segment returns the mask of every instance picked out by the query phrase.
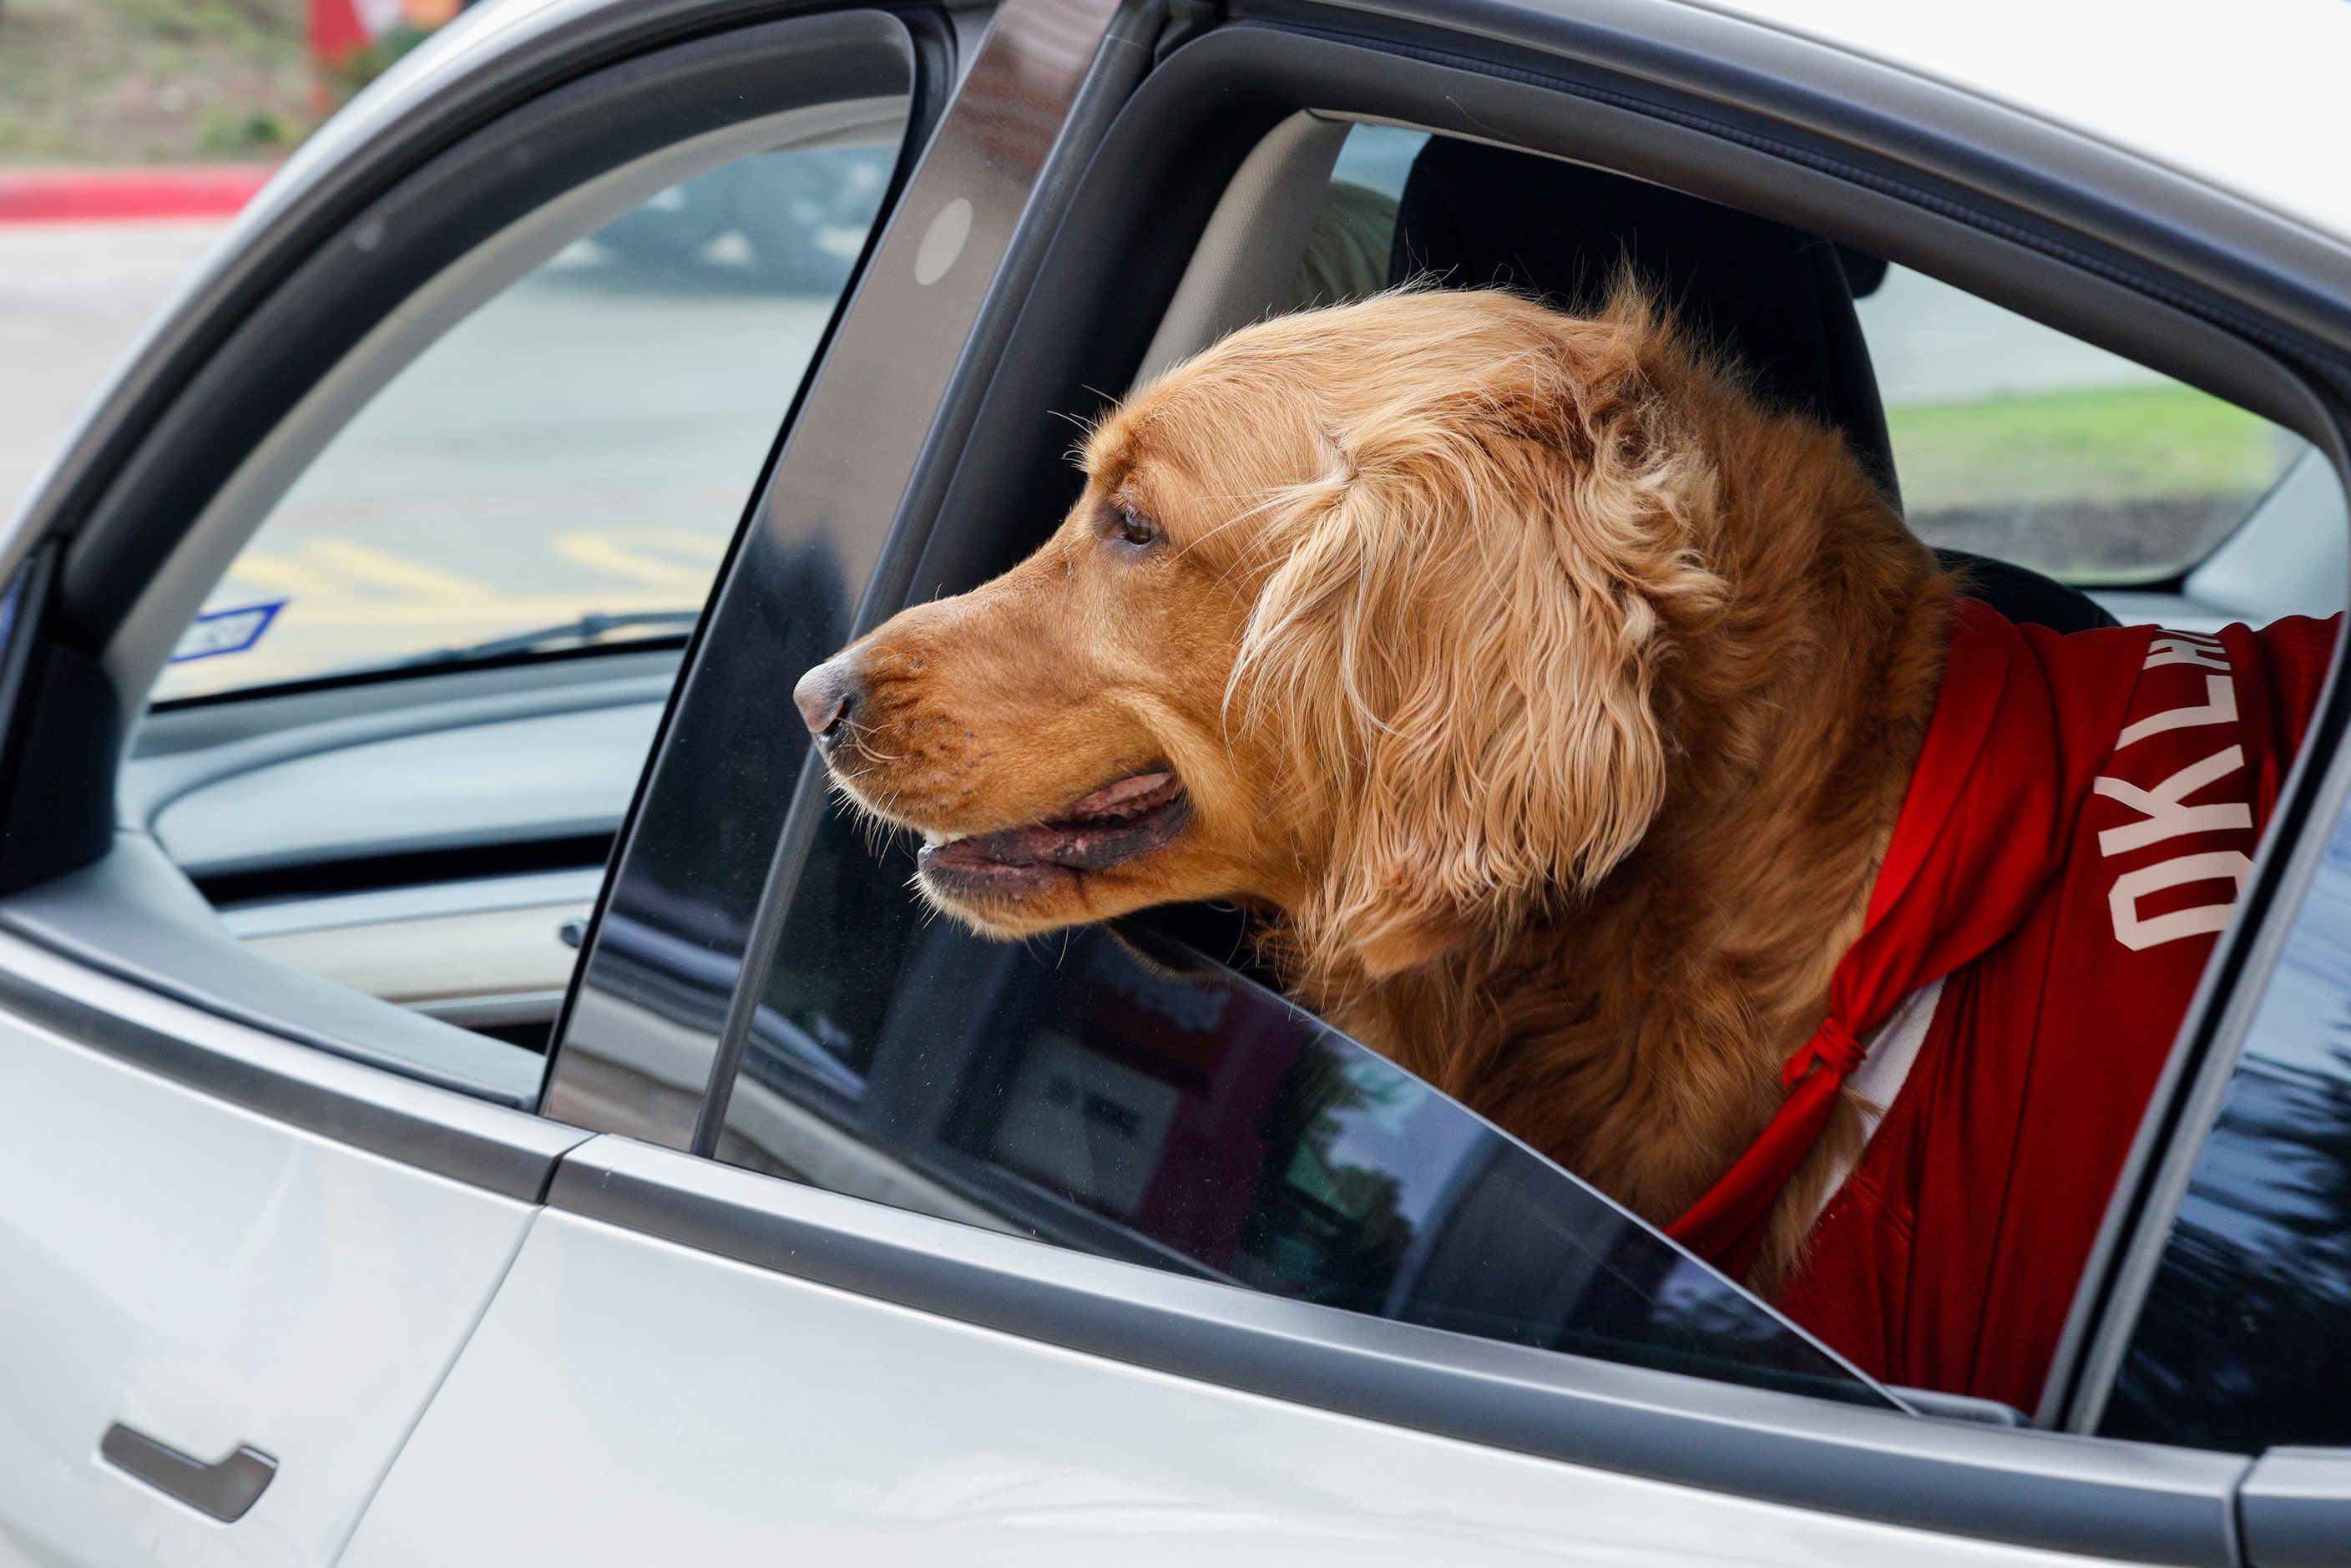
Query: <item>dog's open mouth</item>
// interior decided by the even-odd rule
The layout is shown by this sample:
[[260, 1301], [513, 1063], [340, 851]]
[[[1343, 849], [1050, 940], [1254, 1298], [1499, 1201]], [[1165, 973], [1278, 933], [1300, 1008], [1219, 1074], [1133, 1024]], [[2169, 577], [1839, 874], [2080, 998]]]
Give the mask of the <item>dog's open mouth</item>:
[[926, 842], [917, 857], [922, 874], [947, 892], [1019, 896], [1083, 873], [1106, 870], [1139, 857], [1171, 841], [1189, 821], [1192, 803], [1176, 774], [1163, 765], [1123, 778], [1091, 792], [1057, 815], [1037, 822], [983, 834]]

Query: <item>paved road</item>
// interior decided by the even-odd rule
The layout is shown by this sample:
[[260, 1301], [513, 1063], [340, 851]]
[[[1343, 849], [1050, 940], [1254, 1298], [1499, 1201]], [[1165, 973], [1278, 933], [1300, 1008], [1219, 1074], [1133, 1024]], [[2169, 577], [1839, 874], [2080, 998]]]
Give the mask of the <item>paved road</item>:
[[12, 514], [104, 379], [161, 305], [172, 294], [225, 225], [218, 220], [133, 223], [0, 225], [0, 517]]
[[284, 599], [285, 608], [263, 641], [248, 652], [174, 665], [163, 695], [293, 677], [556, 625], [585, 614], [697, 609], [823, 326], [830, 299], [573, 275], [559, 267], [526, 280], [463, 322], [405, 369], [329, 444], [269, 516], [211, 602], [215, 610]]

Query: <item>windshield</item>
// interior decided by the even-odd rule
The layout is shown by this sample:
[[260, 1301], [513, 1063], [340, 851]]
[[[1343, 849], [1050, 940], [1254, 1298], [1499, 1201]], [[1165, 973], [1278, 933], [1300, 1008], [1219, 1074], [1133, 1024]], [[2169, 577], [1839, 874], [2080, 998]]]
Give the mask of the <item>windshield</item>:
[[459, 322], [375, 394], [291, 486], [214, 589], [152, 694], [161, 702], [407, 666], [428, 668], [683, 638], [701, 607], [779, 424], [880, 205], [895, 146], [869, 132], [862, 145], [803, 147], [742, 158], [661, 193], [566, 249]]

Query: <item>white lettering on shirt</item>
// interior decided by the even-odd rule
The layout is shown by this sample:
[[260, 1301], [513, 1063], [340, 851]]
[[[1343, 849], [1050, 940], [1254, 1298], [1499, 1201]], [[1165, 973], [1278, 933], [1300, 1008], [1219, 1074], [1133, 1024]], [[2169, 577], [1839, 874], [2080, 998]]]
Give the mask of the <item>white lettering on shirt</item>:
[[2185, 797], [2244, 768], [2242, 747], [2232, 746], [2178, 771], [2150, 791], [2110, 777], [2099, 777], [2093, 784], [2094, 792], [2117, 800], [2144, 815], [2145, 820], [2101, 831], [2098, 840], [2102, 855], [2110, 856], [2184, 834], [2249, 828], [2253, 824], [2249, 806], [2239, 801], [2192, 806], [2182, 804]]
[[[2135, 951], [2224, 929], [2251, 867], [2250, 858], [2240, 851], [2215, 851], [2176, 857], [2120, 874], [2108, 891], [2110, 913], [2116, 941]], [[2233, 745], [2179, 770], [2149, 789], [2107, 776], [2094, 780], [2093, 790], [2140, 812], [2142, 820], [2099, 832], [2101, 855], [2111, 856], [2192, 833], [2251, 829], [2252, 821], [2249, 805], [2236, 801], [2186, 805], [2187, 797], [2245, 768], [2242, 747]], [[2220, 672], [2205, 677], [2206, 702], [2165, 710], [2126, 726], [2116, 740], [2116, 753], [2138, 741], [2176, 730], [2239, 721], [2228, 660], [2219, 639], [2198, 633], [2167, 632], [2152, 640], [2143, 669], [2186, 664]], [[2170, 888], [2226, 878], [2235, 884], [2230, 900], [2142, 918], [2137, 910], [2141, 897]]]
[[[2251, 858], [2238, 851], [2220, 851], [2178, 857], [2121, 875], [2108, 894], [2116, 938], [2126, 947], [2137, 951], [2183, 937], [2222, 931], [2251, 869]], [[2194, 906], [2143, 919], [2137, 913], [2137, 899], [2147, 894], [2172, 887], [2224, 877], [2235, 884], [2229, 902]]]
[[2154, 735], [2181, 728], [2236, 722], [2240, 716], [2234, 701], [2232, 682], [2225, 674], [2206, 676], [2207, 700], [2206, 705], [2168, 709], [2127, 726], [2121, 733], [2116, 747], [2116, 751]]
[[2219, 641], [2189, 633], [2168, 632], [2151, 641], [2149, 654], [2142, 669], [2151, 669], [2169, 664], [2189, 664], [2223, 671], [2230, 668]]

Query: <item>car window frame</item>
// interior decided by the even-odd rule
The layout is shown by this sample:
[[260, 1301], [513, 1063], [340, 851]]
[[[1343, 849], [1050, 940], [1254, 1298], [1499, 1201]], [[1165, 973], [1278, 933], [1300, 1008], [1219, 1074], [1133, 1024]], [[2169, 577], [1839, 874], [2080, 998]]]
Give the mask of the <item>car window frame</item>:
[[[1033, 310], [1002, 357], [963, 372], [990, 395], [959, 447], [925, 453], [933, 510], [903, 506], [852, 631], [877, 623], [906, 599], [908, 587], [978, 580], [987, 563], [973, 520], [1018, 492], [1024, 410], [1051, 408], [1071, 374], [1040, 342], [1084, 340], [1086, 331], [1050, 313], [1068, 298], [1097, 298], [1125, 257], [1087, 225], [1134, 225], [1144, 204], [1164, 217], [1174, 160], [1216, 193], [1261, 132], [1302, 108], [1543, 150], [1562, 121], [1614, 152], [1607, 165], [1715, 196], [1887, 255], [2251, 408], [2313, 440], [2341, 474], [2346, 468], [2340, 368], [2351, 330], [2343, 312], [2308, 309], [2301, 235], [2244, 247], [2237, 214], [2199, 208], [2194, 192], [2147, 189], [2148, 172], [2133, 161], [1974, 101], [1941, 106], [1946, 139], [1922, 160], [1928, 131], [1866, 119], [1907, 80], [1826, 48], [1802, 58], [1724, 18], [1646, 38], [1529, 11], [1483, 16], [1478, 37], [1448, 31], [1442, 0], [1388, 9], [1383, 18], [1270, 0], [1239, 5], [1235, 22], [1170, 52], [1126, 106], [1158, 96], [1161, 118], [1113, 124], [1026, 297], [996, 301], [998, 311]], [[725, 1239], [684, 1218], [684, 1188], [727, 1186], [726, 1211], [840, 1197], [705, 1162], [731, 1063], [714, 1061], [689, 1153], [647, 1155], [638, 1199], [608, 1201], [558, 1181], [557, 1203], [796, 1273], [811, 1269], [801, 1246]], [[2208, 1035], [2274, 899], [2284, 857], [2309, 810], [2311, 758], [2325, 758], [2344, 726], [2343, 683], [2331, 676], [2323, 713], [2234, 925], [2224, 938], [2169, 1078], [2174, 1086], [2194, 1064], [2187, 1044]], [[2235, 1561], [2232, 1480], [2193, 1548], [2098, 1532], [2067, 1537], [2070, 1548], [2169, 1560]], [[790, 838], [814, 825], [809, 770], [785, 806], [760, 915], [768, 954], [799, 869]], [[1176, 79], [1214, 107], [1223, 139], [1200, 154], [1200, 112], [1184, 126]], [[2055, 1539], [1980, 1515], [1964, 1532], [2053, 1545]], [[2228, 272], [2199, 265], [2226, 237], [2256, 263]], [[765, 964], [737, 980], [733, 1022], [747, 1019]], [[1742, 48], [1778, 66], [1725, 87]], [[1425, 72], [1419, 109], [1400, 108], [1395, 77]], [[1845, 1495], [1839, 1510], [1892, 1519], [1886, 1499]], [[2077, 1453], [2123, 1456], [2131, 1447], [2082, 1437]], [[1759, 168], [1775, 171], [1771, 202], [1753, 200]], [[2117, 221], [2129, 200], [2167, 223]], [[967, 1317], [974, 1309], [924, 1296], [925, 1308]], [[1726, 34], [1702, 54], [1688, 47], [1708, 26]], [[1541, 111], [1503, 101], [1524, 90], [1541, 95]], [[2163, 1144], [2158, 1105], [2142, 1143]], [[1193, 193], [1183, 213], [1204, 223], [1207, 207]], [[1704, 94], [1662, 89], [1660, 81], [1705, 86]], [[1835, 150], [1813, 138], [1832, 127], [1844, 141]], [[1775, 112], [1768, 128], [1749, 118], [1761, 106]], [[849, 1288], [887, 1294], [870, 1278]], [[617, 1171], [594, 1192], [618, 1191]]]
[[[605, 16], [600, 48], [583, 62], [577, 34], [540, 44], [570, 67], [487, 120], [465, 125], [394, 172], [360, 158], [342, 188], [321, 175], [300, 196], [340, 214], [340, 225], [232, 257], [224, 274], [270, 275], [249, 298], [192, 300], [148, 355], [193, 357], [175, 399], [157, 410], [56, 547], [33, 558], [61, 557], [13, 621], [20, 689], [10, 707], [1, 799], [14, 854], [0, 853], [0, 925], [93, 967], [303, 1044], [512, 1106], [536, 1106], [544, 1055], [339, 987], [263, 958], [226, 935], [188, 883], [139, 831], [118, 832], [113, 807], [127, 723], [145, 694], [117, 691], [102, 654], [130, 602], [172, 564], [193, 511], [187, 497], [211, 494], [349, 349], [415, 291], [479, 244], [620, 165], [712, 130], [703, 91], [726, 89], [721, 120], [755, 119], [776, 104], [824, 103], [878, 85], [885, 97], [930, 80], [935, 99], [951, 68], [945, 15], [930, 8], [789, 5], [665, 15], [671, 28], [691, 16], [684, 37], [642, 34], [643, 16]], [[24, 516], [63, 530], [75, 498], [71, 462]], [[122, 421], [162, 370], [130, 377], [91, 422], [95, 431]], [[510, 46], [502, 87], [550, 62]], [[898, 163], [911, 162], [927, 126], [910, 119]], [[461, 77], [446, 94], [482, 85]]]
[[[2266, 998], [2335, 835], [2351, 828], [2351, 747], [2343, 743], [2351, 722], [2337, 709], [2321, 709], [2288, 786], [2299, 784], [2303, 812], [2290, 835], [2274, 823], [2264, 840], [2279, 866], [2272, 917], [2248, 945], [2232, 986], [2220, 997], [2195, 1050], [2179, 1052], [2164, 1088], [2169, 1091], [2165, 1124], [2149, 1123], [2126, 1179], [2135, 1183], [2134, 1209], [2109, 1214], [2113, 1229], [2105, 1293], [2092, 1329], [2085, 1324], [2075, 1383], [2064, 1409], [2065, 1430], [2093, 1432], [2102, 1426], [2113, 1385], [2130, 1352], [2189, 1186], [2233, 1082]], [[2345, 1505], [2336, 1518], [2351, 1532], [2351, 1446], [2338, 1450], [2290, 1447], [2292, 1453], [2345, 1455], [2345, 1476], [2336, 1486]], [[2199, 1004], [2221, 990], [2217, 975], [2208, 972]], [[2183, 1038], [2194, 1033], [2199, 1009], [2192, 1008]], [[2346, 652], [2338, 647], [2335, 676], [2339, 682]]]

